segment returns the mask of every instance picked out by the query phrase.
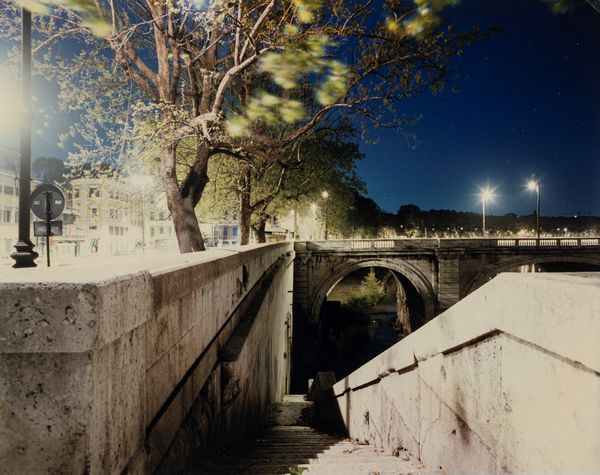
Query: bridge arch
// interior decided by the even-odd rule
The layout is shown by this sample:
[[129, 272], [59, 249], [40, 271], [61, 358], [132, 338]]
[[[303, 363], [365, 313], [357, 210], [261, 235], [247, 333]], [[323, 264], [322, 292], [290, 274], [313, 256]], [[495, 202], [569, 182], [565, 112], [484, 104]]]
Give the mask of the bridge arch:
[[433, 288], [427, 278], [418, 268], [411, 264], [400, 260], [381, 258], [369, 258], [350, 262], [340, 266], [331, 274], [320, 283], [315, 286], [315, 291], [313, 295], [312, 304], [309, 309], [310, 313], [310, 319], [314, 322], [318, 321], [321, 308], [330, 290], [345, 277], [354, 271], [365, 268], [376, 267], [385, 268], [402, 275], [413, 285], [422, 298], [424, 306], [425, 320], [429, 321], [435, 316], [437, 299]]
[[509, 258], [499, 263], [490, 264], [483, 266], [475, 277], [471, 279], [465, 289], [463, 297], [473, 292], [497, 275], [503, 272], [508, 272], [517, 267], [532, 264], [540, 264], [556, 262], [573, 263], [593, 265], [600, 267], [600, 256], [587, 256], [555, 255], [533, 256], [523, 257], [521, 256]]

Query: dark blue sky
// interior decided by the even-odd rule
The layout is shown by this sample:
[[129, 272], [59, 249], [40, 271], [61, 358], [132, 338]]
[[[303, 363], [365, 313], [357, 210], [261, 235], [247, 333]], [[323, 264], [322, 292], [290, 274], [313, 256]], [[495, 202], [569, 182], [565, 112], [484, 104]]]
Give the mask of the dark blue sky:
[[455, 80], [437, 97], [415, 97], [400, 108], [409, 115], [423, 115], [418, 124], [409, 130], [417, 135], [419, 144], [412, 149], [405, 138], [390, 132], [373, 132], [380, 137], [376, 145], [363, 144], [362, 150], [368, 156], [359, 166], [359, 172], [366, 182], [371, 196], [383, 209], [394, 212], [403, 204], [414, 203], [424, 209], [439, 208], [479, 211], [481, 206], [477, 193], [480, 186], [489, 185], [496, 188], [496, 202], [488, 206], [489, 214], [531, 213], [535, 206], [534, 194], [525, 190], [524, 184], [534, 174], [539, 177], [542, 188], [542, 213], [555, 215], [580, 213], [600, 215], [600, 14], [587, 5], [562, 15], [553, 14], [541, 0], [464, 0], [461, 5], [446, 12], [462, 27], [477, 25], [482, 27], [497, 26], [503, 30], [485, 43], [466, 49], [465, 54], [455, 62], [463, 79]]

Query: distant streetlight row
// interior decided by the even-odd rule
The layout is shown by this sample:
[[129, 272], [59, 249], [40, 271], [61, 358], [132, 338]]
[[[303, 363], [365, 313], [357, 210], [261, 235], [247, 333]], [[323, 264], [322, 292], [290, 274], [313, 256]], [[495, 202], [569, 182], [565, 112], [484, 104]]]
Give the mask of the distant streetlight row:
[[[537, 238], [540, 239], [540, 185], [538, 181], [531, 179], [527, 184], [527, 189], [536, 192], [536, 222]], [[494, 190], [489, 188], [490, 187], [486, 187], [480, 190], [480, 195], [482, 203], [482, 232], [484, 237], [486, 234], [486, 202], [494, 198]]]
[[[494, 190], [489, 187], [486, 187], [481, 189], [480, 195], [482, 203], [482, 233], [484, 237], [486, 234], [486, 203], [494, 198]], [[527, 189], [536, 192], [536, 220], [537, 238], [540, 239], [540, 186], [538, 181], [534, 180], [530, 180], [527, 184]], [[324, 237], [326, 241], [328, 238], [327, 207], [327, 200], [329, 196], [329, 192], [325, 190], [320, 194], [323, 200], [324, 212]], [[314, 202], [311, 206], [313, 213], [317, 210], [317, 206]]]

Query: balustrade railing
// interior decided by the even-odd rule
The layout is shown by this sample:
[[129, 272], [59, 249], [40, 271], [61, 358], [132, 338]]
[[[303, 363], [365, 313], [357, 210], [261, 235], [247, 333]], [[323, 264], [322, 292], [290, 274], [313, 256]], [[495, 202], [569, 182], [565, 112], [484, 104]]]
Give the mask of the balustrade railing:
[[549, 237], [547, 238], [479, 238], [457, 239], [416, 239], [412, 238], [378, 239], [329, 240], [298, 242], [296, 246], [297, 250], [305, 249], [310, 250], [332, 250], [345, 251], [378, 250], [395, 250], [438, 249], [467, 248], [471, 249], [482, 248], [547, 248], [600, 247], [600, 237], [578, 238], [569, 237], [565, 238]]

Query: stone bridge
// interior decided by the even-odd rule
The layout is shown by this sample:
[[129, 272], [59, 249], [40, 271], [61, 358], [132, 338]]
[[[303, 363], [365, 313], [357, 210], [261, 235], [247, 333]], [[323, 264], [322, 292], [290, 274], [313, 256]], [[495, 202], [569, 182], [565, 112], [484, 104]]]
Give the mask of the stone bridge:
[[319, 358], [329, 319], [322, 310], [330, 290], [346, 276], [360, 269], [374, 267], [388, 268], [393, 273], [396, 283], [400, 282], [406, 292], [408, 305], [414, 309], [408, 312], [413, 331], [448, 309], [500, 273], [519, 270], [520, 266], [563, 264], [563, 271], [600, 271], [600, 238], [557, 238], [424, 239], [335, 240], [296, 242], [294, 268], [294, 332], [292, 389], [302, 392], [306, 380], [312, 376], [319, 366]]
[[299, 242], [295, 243], [294, 298], [295, 320], [303, 319], [317, 324], [322, 306], [330, 290], [347, 275], [361, 268], [378, 267], [386, 268], [403, 277], [415, 288], [422, 300], [425, 320], [429, 320], [450, 307], [501, 272], [516, 271], [520, 266], [549, 263], [572, 263], [574, 268], [567, 270], [600, 270], [600, 238], [492, 238], [486, 239], [389, 239], [367, 240], [336, 240]]

